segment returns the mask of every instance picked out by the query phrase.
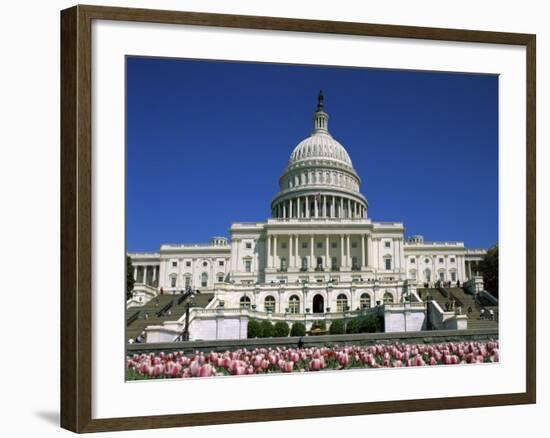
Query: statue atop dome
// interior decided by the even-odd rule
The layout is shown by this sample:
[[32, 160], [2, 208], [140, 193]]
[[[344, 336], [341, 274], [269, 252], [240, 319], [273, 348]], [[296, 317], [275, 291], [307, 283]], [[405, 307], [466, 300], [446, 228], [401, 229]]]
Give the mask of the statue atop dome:
[[318, 98], [317, 111], [323, 111], [324, 105], [324, 97], [323, 92], [321, 89], [318, 94]]

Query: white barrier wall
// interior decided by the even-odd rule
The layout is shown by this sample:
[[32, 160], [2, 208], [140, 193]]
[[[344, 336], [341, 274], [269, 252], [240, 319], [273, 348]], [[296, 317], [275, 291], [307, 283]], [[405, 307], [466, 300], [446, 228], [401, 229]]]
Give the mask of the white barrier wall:
[[385, 328], [385, 332], [389, 333], [394, 332], [420, 331], [425, 329], [425, 321], [426, 317], [425, 312], [425, 307], [424, 303], [415, 304], [413, 303], [403, 303], [405, 304], [386, 305], [384, 310]]
[[189, 329], [189, 340], [206, 340], [243, 339], [247, 338], [248, 315], [224, 315], [223, 312], [218, 312], [218, 316], [196, 317], [191, 321]]

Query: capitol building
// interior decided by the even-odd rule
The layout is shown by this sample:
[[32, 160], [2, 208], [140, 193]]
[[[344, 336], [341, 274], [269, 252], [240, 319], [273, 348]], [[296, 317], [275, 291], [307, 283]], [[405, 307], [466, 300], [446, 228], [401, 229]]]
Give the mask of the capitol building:
[[345, 147], [333, 137], [329, 130], [329, 114], [325, 112], [323, 96], [320, 92], [313, 118], [313, 128], [310, 135], [298, 143], [279, 179], [279, 191], [271, 200], [271, 217], [262, 222], [235, 222], [230, 226], [229, 237], [213, 237], [210, 242], [202, 244], [162, 244], [156, 253], [129, 253], [134, 270], [135, 287], [133, 297], [128, 302], [128, 307], [141, 305], [159, 294], [178, 294], [189, 288], [214, 295], [217, 305], [226, 309], [254, 309], [260, 314], [326, 314], [403, 302], [405, 296], [440, 281], [461, 285], [476, 276], [476, 264], [484, 257], [485, 249], [467, 249], [463, 242], [428, 242], [421, 236], [405, 237], [404, 223], [378, 221], [369, 217], [369, 200], [360, 192], [361, 180]]

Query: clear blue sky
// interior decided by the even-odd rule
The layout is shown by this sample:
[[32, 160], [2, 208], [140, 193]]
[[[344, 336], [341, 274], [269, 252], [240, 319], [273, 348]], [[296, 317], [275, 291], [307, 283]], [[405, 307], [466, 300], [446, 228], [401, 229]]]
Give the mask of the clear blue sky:
[[406, 235], [423, 234], [427, 240], [461, 240], [471, 247], [488, 247], [498, 240], [498, 76], [486, 75], [247, 63], [238, 63], [129, 57], [127, 61], [127, 243], [129, 251], [155, 251], [163, 243], [207, 242], [214, 235], [228, 236], [230, 223], [240, 221], [263, 221], [270, 216], [270, 201], [278, 190], [278, 181], [295, 146], [311, 132], [312, 117], [319, 88], [325, 91], [325, 110], [330, 114], [329, 131], [346, 148], [362, 181], [361, 190], [370, 203], [369, 216], [374, 220], [404, 222]]

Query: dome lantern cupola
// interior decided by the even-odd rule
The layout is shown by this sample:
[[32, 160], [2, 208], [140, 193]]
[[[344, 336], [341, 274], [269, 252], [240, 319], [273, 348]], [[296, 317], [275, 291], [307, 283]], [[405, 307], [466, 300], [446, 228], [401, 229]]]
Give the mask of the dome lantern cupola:
[[328, 115], [324, 109], [324, 96], [322, 90], [317, 95], [317, 108], [313, 115], [313, 130], [310, 136], [300, 142], [293, 150], [288, 165], [279, 180], [280, 190], [271, 203], [272, 216], [281, 219], [325, 219], [329, 218], [348, 219], [367, 219], [368, 202], [359, 189], [361, 181], [354, 168], [351, 160], [346, 150], [328, 131]]
[[322, 90], [320, 90], [318, 96], [318, 100], [317, 109], [314, 115], [314, 128], [312, 134], [319, 133], [323, 133], [328, 134], [328, 121], [329, 117], [327, 113], [325, 113], [323, 109], [324, 105], [324, 96]]

